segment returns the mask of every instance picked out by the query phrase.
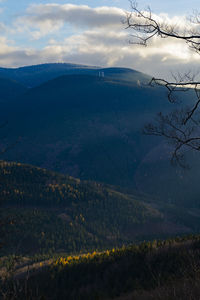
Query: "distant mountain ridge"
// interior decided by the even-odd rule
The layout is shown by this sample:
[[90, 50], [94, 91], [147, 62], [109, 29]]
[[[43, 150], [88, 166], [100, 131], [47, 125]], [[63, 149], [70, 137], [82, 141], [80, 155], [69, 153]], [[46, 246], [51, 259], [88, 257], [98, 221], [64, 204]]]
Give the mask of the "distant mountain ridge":
[[[0, 119], [4, 122], [8, 121], [8, 125], [3, 131], [5, 138], [1, 139], [2, 148], [16, 143], [16, 138], [21, 137], [20, 143], [4, 155], [3, 159], [18, 161], [35, 165], [84, 179], [107, 183], [125, 188], [138, 189], [174, 203], [178, 200], [180, 204], [185, 204], [190, 196], [190, 203], [195, 202], [198, 194], [198, 186], [193, 179], [199, 178], [195, 175], [191, 181], [191, 175], [183, 170], [174, 171], [170, 165], [170, 153], [169, 146], [161, 139], [150, 136], [143, 136], [142, 131], [145, 124], [153, 120], [158, 112], [166, 112], [176, 108], [176, 104], [170, 105], [166, 98], [166, 90], [161, 87], [152, 88], [144, 81], [149, 77], [133, 70], [118, 68], [106, 69], [109, 77], [99, 75], [100, 70], [94, 69], [95, 75], [79, 73], [63, 75], [42, 83], [34, 88], [30, 88], [16, 98], [12, 105], [8, 102], [0, 112]], [[190, 95], [184, 94], [184, 101], [191, 100]], [[33, 78], [38, 78], [36, 72]], [[122, 76], [127, 80], [121, 80]], [[129, 79], [134, 76], [135, 80]]]
[[[9, 107], [7, 114], [0, 112], [1, 119], [5, 118], [9, 120], [9, 126], [12, 127], [12, 132], [8, 132], [9, 137], [14, 139], [20, 135], [25, 142], [6, 154], [5, 158], [33, 164], [84, 179], [90, 179], [116, 185], [121, 185], [121, 180], [129, 186], [133, 185], [134, 171], [143, 152], [147, 150], [153, 146], [155, 139], [141, 136], [140, 132], [146, 121], [152, 118], [157, 110], [158, 113], [160, 108], [168, 105], [167, 101], [162, 100], [163, 92], [161, 88], [153, 89], [148, 86], [141, 87], [134, 82], [120, 81], [90, 75], [75, 74], [71, 75], [63, 75], [34, 88], [30, 89], [23, 95], [19, 97], [15, 104]], [[146, 147], [139, 150], [139, 143], [145, 143]], [[89, 166], [88, 161], [93, 162]]]
[[53, 63], [49, 64], [44, 64], [38, 65], [28, 66], [17, 68], [0, 68], [0, 76], [10, 79], [15, 80], [24, 85], [28, 87], [34, 87], [60, 76], [64, 75], [81, 74], [96, 76], [110, 77], [114, 79], [128, 81], [137, 81], [140, 77], [141, 82], [150, 80], [150, 77], [137, 71], [131, 69], [125, 68], [104, 68], [93, 66], [89, 66], [81, 65], [66, 63]]

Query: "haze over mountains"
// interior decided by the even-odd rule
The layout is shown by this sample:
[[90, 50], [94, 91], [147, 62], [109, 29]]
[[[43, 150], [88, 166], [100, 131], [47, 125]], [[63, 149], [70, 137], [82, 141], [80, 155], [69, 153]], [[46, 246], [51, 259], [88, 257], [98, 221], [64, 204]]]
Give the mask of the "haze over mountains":
[[[75, 64], [63, 63], [59, 63], [55, 64], [45, 64], [29, 66], [17, 68], [0, 68], [0, 76], [10, 79], [15, 80], [24, 85], [28, 87], [34, 87], [57, 77], [64, 75], [80, 74], [97, 76], [101, 75], [115, 79], [123, 80], [132, 82], [139, 80], [142, 76], [142, 80], [147, 82], [151, 78], [146, 75], [131, 69], [123, 68], [103, 68], [92, 66], [87, 66]], [[101, 74], [98, 73], [101, 72]]]
[[[194, 178], [191, 182], [191, 176], [196, 179], [196, 168], [191, 172], [173, 169], [170, 165], [169, 158], [169, 146], [162, 139], [142, 135], [143, 126], [154, 119], [157, 112], [173, 109], [166, 99], [166, 90], [160, 87], [151, 88], [148, 84], [150, 77], [130, 69], [117, 68], [99, 69], [95, 67], [91, 67], [67, 64], [48, 64], [15, 69], [0, 69], [0, 75], [8, 78], [1, 81], [4, 86], [1, 92], [2, 96], [3, 108], [0, 113], [1, 119], [9, 123], [2, 131], [5, 138], [1, 141], [4, 146], [14, 143], [18, 137], [21, 137], [20, 143], [3, 156], [6, 159], [28, 163], [84, 179], [94, 180], [144, 192], [175, 202], [187, 202], [188, 197], [192, 198], [196, 203], [198, 192]], [[12, 97], [6, 94], [12, 87], [14, 92]]]

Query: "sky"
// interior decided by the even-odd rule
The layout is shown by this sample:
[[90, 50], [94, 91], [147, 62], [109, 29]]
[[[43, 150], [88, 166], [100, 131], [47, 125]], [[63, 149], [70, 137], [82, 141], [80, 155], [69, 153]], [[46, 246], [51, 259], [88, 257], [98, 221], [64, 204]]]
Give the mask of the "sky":
[[[70, 62], [80, 64], [108, 67], [114, 66], [132, 68], [154, 76], [167, 76], [172, 73], [189, 69], [195, 72], [198, 68], [199, 60], [198, 54], [191, 51], [185, 44], [180, 41], [169, 39], [162, 39], [156, 38], [151, 41], [148, 47], [129, 44], [131, 31], [125, 30], [125, 26], [122, 21], [125, 19], [125, 12], [130, 12], [130, 4], [128, 0], [88, 0], [84, 1], [74, 0], [69, 1], [63, 0], [0, 0], [0, 67], [15, 67], [52, 62]], [[165, 2], [158, 0], [138, 0], [138, 7], [145, 10], [149, 5], [156, 18], [163, 19], [166, 23], [173, 24], [184, 27], [188, 26], [186, 17], [190, 16], [198, 7], [198, 0], [169, 0]]]

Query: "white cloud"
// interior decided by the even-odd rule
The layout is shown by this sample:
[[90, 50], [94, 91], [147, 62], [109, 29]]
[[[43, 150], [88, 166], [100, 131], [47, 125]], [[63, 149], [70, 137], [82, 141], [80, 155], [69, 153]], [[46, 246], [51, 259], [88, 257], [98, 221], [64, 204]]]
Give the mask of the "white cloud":
[[85, 5], [78, 5], [66, 4], [62, 5], [56, 4], [42, 4], [38, 5], [32, 5], [28, 8], [25, 16], [19, 17], [15, 23], [16, 28], [20, 31], [25, 30], [31, 32], [32, 37], [36, 39], [40, 38], [46, 35], [51, 34], [58, 30], [65, 24], [69, 24], [77, 29], [90, 28], [110, 27], [114, 27], [120, 29], [122, 26], [121, 22], [125, 15], [124, 11], [121, 9], [113, 7], [105, 7], [91, 8]]
[[[30, 6], [24, 15], [16, 19], [14, 27], [9, 30], [20, 36], [27, 37], [27, 47], [13, 47], [8, 40], [0, 41], [0, 65], [15, 66], [48, 62], [71, 62], [103, 66], [121, 66], [134, 68], [153, 75], [161, 74], [165, 74], [171, 70], [176, 69], [193, 68], [197, 63], [199, 56], [188, 48], [187, 45], [180, 41], [172, 39], [164, 39], [156, 38], [152, 39], [148, 47], [142, 47], [128, 44], [129, 36], [131, 32], [125, 29], [121, 21], [125, 16], [124, 10], [113, 7], [102, 7], [92, 8], [88, 6], [82, 5], [62, 4], [41, 4]], [[164, 14], [154, 17], [170, 25], [176, 24], [183, 31], [187, 22], [185, 17], [180, 17], [176, 16], [172, 18]], [[41, 39], [43, 46], [40, 46], [39, 50], [32, 47], [33, 41], [29, 38], [34, 39]], [[62, 38], [56, 35], [62, 27]], [[49, 42], [41, 38], [49, 36]], [[64, 32], [66, 23], [68, 26], [65, 35]]]
[[29, 22], [33, 24], [38, 22], [39, 23], [45, 22], [50, 20], [56, 22], [60, 21], [69, 23], [75, 26], [102, 27], [114, 25], [115, 26], [119, 25], [122, 17], [124, 17], [124, 10], [114, 7], [102, 7], [92, 8], [88, 6], [84, 5], [80, 5], [66, 4], [62, 5], [56, 4], [42, 4], [40, 5], [33, 5], [29, 7], [27, 11], [28, 15]]

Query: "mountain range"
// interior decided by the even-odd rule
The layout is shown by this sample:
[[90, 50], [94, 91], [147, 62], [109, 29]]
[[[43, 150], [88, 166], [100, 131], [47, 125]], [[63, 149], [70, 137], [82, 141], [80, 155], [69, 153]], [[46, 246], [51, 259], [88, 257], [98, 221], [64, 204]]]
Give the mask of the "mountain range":
[[75, 75], [73, 74], [91, 75], [101, 77], [110, 77], [110, 78], [122, 81], [122, 80], [131, 82], [140, 80], [141, 77], [142, 81], [148, 82], [150, 78], [149, 76], [134, 70], [125, 68], [104, 68], [92, 66], [78, 65], [79, 64], [59, 63], [55, 64], [45, 64], [29, 66], [17, 68], [0, 68], [0, 76], [9, 79], [14, 80], [29, 88], [37, 86], [43, 83], [63, 75]]
[[[160, 138], [142, 135], [142, 131], [145, 124], [154, 120], [159, 111], [167, 112], [178, 107], [176, 104], [169, 104], [166, 98], [166, 90], [161, 87], [152, 87], [148, 85], [150, 77], [134, 70], [122, 68], [110, 68], [104, 69], [93, 67], [65, 64], [47, 64], [16, 69], [0, 69], [0, 75], [6, 77], [0, 80], [3, 87], [1, 91], [2, 95], [0, 117], [3, 124], [8, 123], [1, 131], [4, 138], [1, 139], [1, 148], [15, 144], [16, 140], [21, 141], [1, 158], [31, 164], [76, 177], [85, 180], [91, 180], [119, 186], [125, 189], [137, 189], [169, 202], [187, 203], [189, 197], [191, 202], [196, 204], [199, 191], [197, 181], [198, 168], [192, 163], [199, 158], [191, 154], [189, 159], [194, 167], [188, 172], [184, 170], [173, 168], [170, 164], [170, 145]], [[187, 101], [189, 96], [186, 92], [183, 96], [183, 101]], [[12, 98], [8, 92], [13, 90]]]
[[[196, 166], [189, 170], [172, 167], [170, 163], [171, 144], [164, 139], [142, 134], [146, 123], [153, 122], [160, 111], [167, 113], [179, 108], [179, 103], [170, 104], [167, 100], [165, 87], [149, 85], [150, 77], [134, 70], [122, 68], [104, 68], [66, 64], [46, 64], [15, 69], [0, 68], [0, 257], [0, 298], [9, 299], [119, 299], [188, 299], [199, 294], [199, 244], [200, 212], [198, 173], [199, 156], [192, 153], [186, 153], [189, 164]], [[183, 93], [182, 104], [186, 105], [188, 100], [192, 101], [192, 92]]]

